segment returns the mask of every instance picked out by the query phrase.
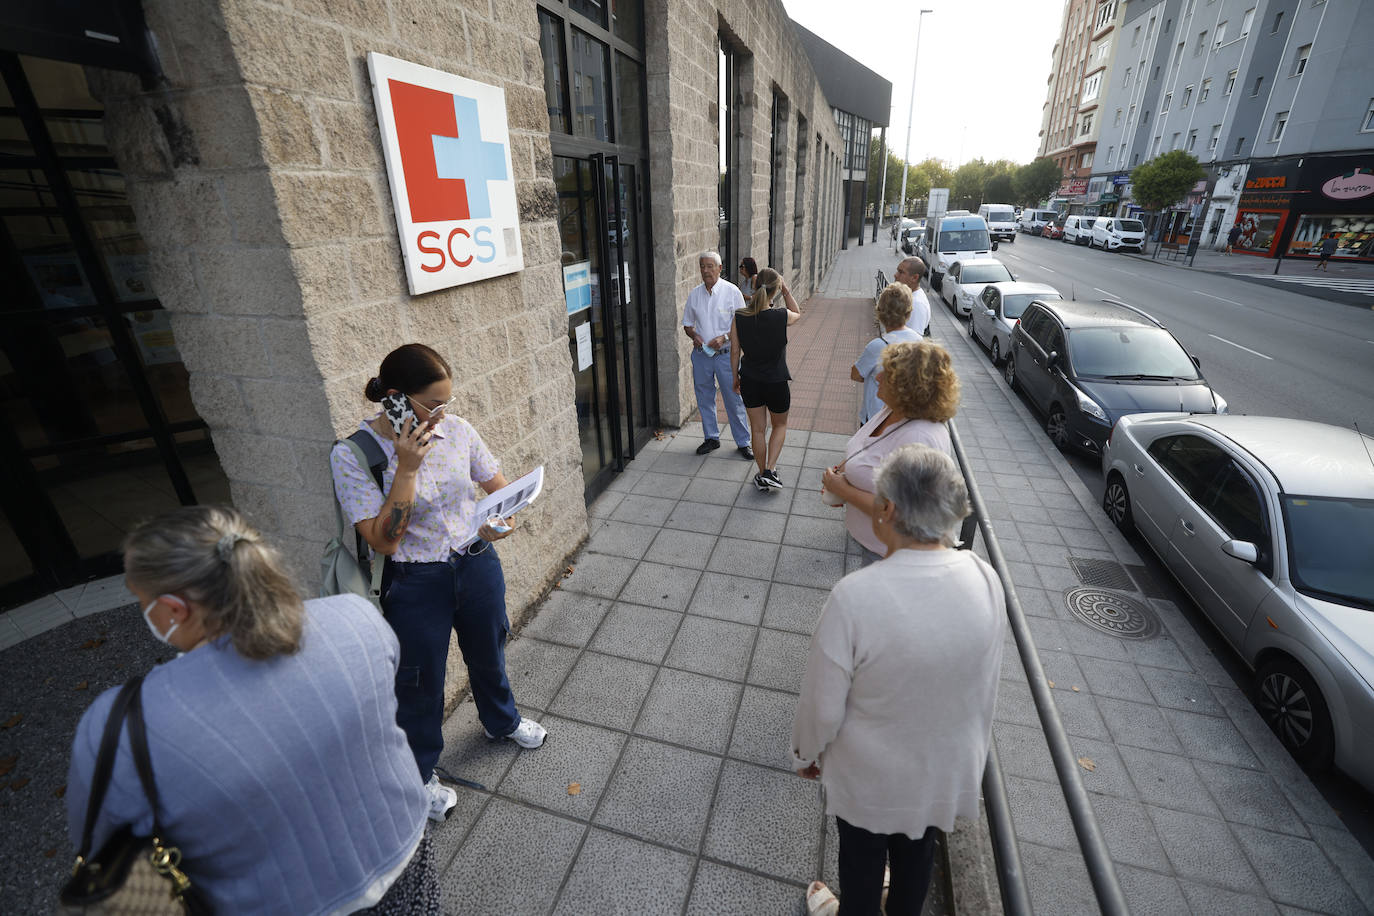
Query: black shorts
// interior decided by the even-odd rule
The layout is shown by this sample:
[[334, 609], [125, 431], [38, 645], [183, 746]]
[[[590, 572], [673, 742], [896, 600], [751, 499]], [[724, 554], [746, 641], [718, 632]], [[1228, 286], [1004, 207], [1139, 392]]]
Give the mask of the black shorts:
[[745, 376], [740, 376], [740, 392], [743, 403], [746, 408], [766, 407], [771, 413], [780, 414], [788, 412], [790, 408], [790, 386], [787, 380], [773, 382], [756, 380]]

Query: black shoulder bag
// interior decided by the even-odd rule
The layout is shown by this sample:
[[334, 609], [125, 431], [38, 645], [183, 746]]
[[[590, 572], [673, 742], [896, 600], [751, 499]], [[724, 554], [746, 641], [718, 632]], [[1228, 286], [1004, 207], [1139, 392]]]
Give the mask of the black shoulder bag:
[[[103, 733], [93, 772], [81, 843], [71, 877], [61, 890], [59, 912], [66, 914], [99, 914], [109, 916], [159, 916], [163, 914], [210, 914], [212, 910], [180, 869], [181, 851], [168, 842], [158, 817], [158, 798], [148, 750], [141, 698], [142, 674], [127, 682], [115, 697]], [[93, 833], [111, 778], [123, 723], [127, 717], [131, 749], [138, 775], [153, 814], [153, 835], [140, 838], [127, 825], [113, 834], [92, 858], [90, 854]]]

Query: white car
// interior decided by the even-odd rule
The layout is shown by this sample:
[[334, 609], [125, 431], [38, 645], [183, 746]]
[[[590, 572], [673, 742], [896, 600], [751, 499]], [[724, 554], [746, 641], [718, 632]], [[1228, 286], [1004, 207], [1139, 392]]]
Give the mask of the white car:
[[978, 258], [953, 262], [941, 286], [940, 296], [957, 315], [970, 315], [974, 304], [987, 284], [1015, 280], [1014, 276], [1002, 262], [993, 258]]
[[1374, 756], [1368, 752], [1374, 728], [1374, 508], [1374, 439], [1345, 428], [1286, 418], [1153, 413], [1120, 417], [1103, 452], [1104, 510], [1121, 530], [1135, 529], [1255, 674], [1255, 701], [1260, 713], [1298, 762], [1318, 769], [1333, 763], [1367, 788], [1374, 789]]
[[1094, 218], [1080, 215], [1071, 215], [1065, 218], [1061, 241], [1071, 243], [1075, 245], [1087, 245], [1091, 242]]
[[983, 289], [970, 315], [969, 330], [974, 340], [988, 349], [994, 365], [1001, 365], [1009, 349], [1012, 329], [1027, 306], [1034, 300], [1055, 300], [1063, 298], [1054, 287], [1039, 283], [1008, 281], [987, 284]]
[[895, 241], [900, 239], [901, 235], [907, 230], [915, 226], [917, 221], [911, 218], [903, 218], [899, 221], [894, 220], [890, 229], [890, 238]]
[[1126, 249], [1143, 252], [1145, 241], [1145, 230], [1143, 224], [1139, 219], [1114, 218], [1097, 218], [1093, 225], [1090, 246], [1112, 251]]

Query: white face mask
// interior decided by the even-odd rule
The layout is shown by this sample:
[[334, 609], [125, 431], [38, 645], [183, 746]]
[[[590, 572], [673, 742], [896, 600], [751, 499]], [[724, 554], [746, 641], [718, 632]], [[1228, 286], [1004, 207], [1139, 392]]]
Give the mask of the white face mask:
[[174, 622], [173, 624], [165, 634], [159, 631], [149, 616], [151, 611], [158, 603], [161, 599], [161, 595], [142, 610], [143, 617], [150, 631], [158, 641], [170, 646], [171, 645], [170, 638], [174, 632], [178, 629], [179, 623]]

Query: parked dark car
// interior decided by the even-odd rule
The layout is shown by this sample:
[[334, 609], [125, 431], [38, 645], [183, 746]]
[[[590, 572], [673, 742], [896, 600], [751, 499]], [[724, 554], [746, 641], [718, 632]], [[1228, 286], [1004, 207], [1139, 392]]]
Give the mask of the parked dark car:
[[1209, 387], [1196, 361], [1161, 323], [1141, 310], [1113, 300], [1091, 301], [1037, 300], [1030, 304], [1014, 327], [1004, 373], [1012, 389], [1023, 391], [1034, 407], [1046, 416], [1045, 430], [1057, 447], [1099, 454], [1116, 420], [1126, 414], [1165, 411], [1212, 414], [1227, 412], [1226, 402]]

